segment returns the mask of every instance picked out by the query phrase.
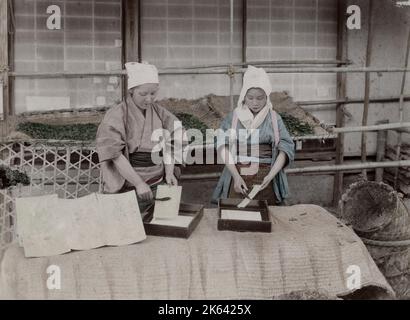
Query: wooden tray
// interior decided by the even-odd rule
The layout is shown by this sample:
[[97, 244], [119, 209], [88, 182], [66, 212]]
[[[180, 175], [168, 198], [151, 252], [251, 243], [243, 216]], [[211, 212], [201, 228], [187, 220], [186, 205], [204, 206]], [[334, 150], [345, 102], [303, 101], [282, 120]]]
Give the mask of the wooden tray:
[[[218, 213], [219, 217], [218, 222], [218, 230], [226, 230], [242, 232], [260, 232], [271, 233], [272, 229], [272, 223], [269, 212], [268, 205], [267, 201], [256, 200], [252, 200], [246, 208], [238, 208], [237, 206], [243, 199], [220, 199], [218, 205]], [[221, 211], [224, 209], [240, 211], [257, 211], [261, 213], [262, 221], [237, 220], [223, 219], [221, 217]]]
[[181, 203], [180, 206], [179, 215], [186, 216], [192, 216], [193, 219], [187, 228], [183, 227], [150, 224], [153, 218], [154, 204], [149, 208], [147, 214], [143, 218], [144, 225], [145, 231], [147, 235], [169, 237], [185, 238], [185, 239], [189, 238], [192, 233], [195, 229], [199, 223], [203, 215], [203, 205]]

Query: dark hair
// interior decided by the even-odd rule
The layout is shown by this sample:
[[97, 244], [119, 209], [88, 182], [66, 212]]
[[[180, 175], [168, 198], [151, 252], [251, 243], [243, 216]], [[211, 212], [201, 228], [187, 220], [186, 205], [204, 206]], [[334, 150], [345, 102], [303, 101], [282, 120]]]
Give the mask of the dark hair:
[[248, 90], [255, 89], [259, 89], [263, 91], [265, 95], [266, 96], [267, 96], [265, 90], [263, 88], [259, 87], [252, 87], [248, 89], [245, 95], [250, 91]]

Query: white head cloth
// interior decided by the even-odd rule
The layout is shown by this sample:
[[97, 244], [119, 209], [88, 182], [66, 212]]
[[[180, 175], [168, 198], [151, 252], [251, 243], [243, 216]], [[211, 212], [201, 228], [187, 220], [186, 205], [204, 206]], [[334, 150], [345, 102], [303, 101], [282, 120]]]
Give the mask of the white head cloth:
[[159, 79], [158, 72], [157, 68], [153, 65], [146, 63], [129, 62], [125, 64], [128, 76], [128, 89], [131, 89], [137, 86], [148, 83], [159, 83]]
[[[255, 67], [249, 65], [247, 70], [244, 75], [243, 84], [236, 109], [235, 110], [237, 116], [239, 120], [246, 129], [256, 129], [262, 124], [272, 107], [270, 99], [270, 95], [272, 91], [272, 87], [268, 76], [264, 69]], [[262, 89], [265, 93], [267, 97], [267, 102], [263, 109], [255, 116], [253, 114], [248, 107], [244, 102], [245, 96], [250, 88], [258, 88]]]

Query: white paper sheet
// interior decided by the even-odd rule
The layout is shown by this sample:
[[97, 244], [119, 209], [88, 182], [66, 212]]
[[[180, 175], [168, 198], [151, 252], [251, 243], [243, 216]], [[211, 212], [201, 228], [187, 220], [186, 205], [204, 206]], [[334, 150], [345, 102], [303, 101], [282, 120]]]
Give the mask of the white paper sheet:
[[76, 199], [59, 199], [61, 209], [65, 215], [71, 217], [71, 221], [67, 226], [67, 230], [71, 230], [71, 234], [67, 236], [67, 242], [71, 249], [76, 250], [87, 250], [99, 247], [104, 245], [104, 236], [102, 233], [104, 229], [102, 219], [100, 219], [100, 215], [97, 208], [98, 204], [96, 194], [93, 193], [84, 197]]
[[18, 225], [18, 230], [24, 249], [25, 257], [36, 257], [48, 255], [56, 255], [66, 253], [71, 251], [66, 241], [65, 227], [67, 223], [68, 217], [61, 215], [57, 205], [58, 200], [57, 195], [50, 195], [52, 196], [29, 198], [22, 198], [16, 199], [16, 206]]
[[21, 236], [26, 257], [36, 257], [57, 255], [74, 250], [87, 250], [107, 245], [117, 246], [135, 243], [144, 240], [146, 236], [135, 193], [131, 192], [113, 195], [91, 194], [85, 197], [71, 200], [63, 199], [58, 199], [56, 194], [46, 197], [22, 198], [16, 200], [16, 205], [18, 225], [18, 231]]
[[155, 218], [149, 223], [151, 224], [160, 225], [171, 226], [182, 227], [187, 228], [192, 221], [193, 219], [193, 217], [187, 216], [177, 216], [176, 218], [170, 219], [155, 219]]
[[126, 245], [142, 241], [146, 239], [145, 231], [138, 204], [135, 192], [129, 192], [127, 193], [111, 195], [113, 194], [97, 194], [99, 209], [104, 223], [103, 227], [106, 245], [114, 245], [118, 246], [122, 245]]
[[257, 221], [262, 221], [261, 213], [256, 211], [250, 211], [230, 210], [222, 210], [221, 213], [221, 219], [236, 220]]
[[182, 186], [177, 186], [159, 185], [157, 190], [156, 197], [158, 199], [169, 197], [172, 199], [165, 201], [155, 201], [154, 214], [153, 213], [154, 219], [174, 219], [178, 216], [181, 198]]
[[260, 192], [261, 186], [262, 185], [254, 185], [251, 191], [248, 195], [248, 196], [250, 199], [245, 199], [236, 207], [241, 208], [245, 208], [256, 195]]
[[[51, 195], [32, 197], [28, 197], [16, 198], [16, 213], [17, 217], [16, 222], [16, 232], [19, 245], [23, 248], [23, 234], [25, 226], [30, 226], [30, 220], [23, 215], [28, 214], [33, 214], [33, 212], [40, 211], [40, 213], [42, 209], [50, 200], [59, 198], [56, 194]], [[39, 209], [39, 205], [41, 208]]]

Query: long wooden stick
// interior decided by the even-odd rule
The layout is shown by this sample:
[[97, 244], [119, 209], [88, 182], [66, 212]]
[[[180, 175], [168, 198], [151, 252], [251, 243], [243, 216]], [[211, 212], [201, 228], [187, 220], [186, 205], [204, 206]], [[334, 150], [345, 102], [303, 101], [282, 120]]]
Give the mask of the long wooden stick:
[[[229, 48], [230, 56], [230, 60], [232, 63], [233, 59], [233, 47], [234, 27], [234, 1], [230, 0], [230, 44]], [[229, 83], [230, 106], [230, 110], [234, 110], [234, 91], [233, 93], [234, 87], [234, 75], [235, 75], [232, 64], [228, 67]]]
[[247, 59], [247, 33], [248, 17], [247, 13], [248, 9], [248, 4], [247, 0], [242, 0], [242, 63], [239, 65], [243, 66], [246, 65]]
[[336, 171], [358, 170], [363, 169], [389, 168], [400, 167], [410, 167], [410, 160], [405, 160], [403, 161], [397, 161], [375, 162], [371, 162], [352, 164], [335, 165], [321, 166], [310, 167], [300, 168], [285, 169], [285, 172], [290, 174], [301, 173], [327, 172]]
[[[384, 158], [385, 154], [387, 135], [387, 131], [377, 131], [377, 142], [376, 157], [376, 161], [378, 162], [382, 162]], [[382, 182], [383, 180], [383, 172], [384, 172], [383, 168], [377, 168], [376, 170], [375, 177], [375, 181], [378, 182]], [[389, 123], [389, 120], [382, 120], [377, 123], [378, 124], [384, 124]]]
[[[9, 130], [8, 121], [8, 117], [10, 113], [9, 92], [9, 52], [8, 38], [9, 24], [9, 8], [7, 0], [0, 0], [0, 82], [3, 84], [0, 86], [0, 90], [3, 90], [2, 94], [3, 102], [3, 120], [4, 120], [2, 128], [7, 135]], [[1, 133], [4, 134], [4, 132]]]
[[[345, 21], [343, 12], [346, 12], [346, 0], [338, 0], [338, 6], [337, 49], [337, 59], [343, 59], [347, 54], [347, 43]], [[341, 196], [343, 188], [343, 172], [337, 172], [334, 177], [333, 196], [333, 203], [336, 207]], [[346, 74], [338, 73], [337, 76], [337, 99], [344, 100], [346, 96]], [[344, 161], [344, 134], [339, 134], [336, 144], [336, 164], [342, 164]], [[336, 106], [336, 127], [344, 127], [345, 121], [344, 104], [339, 102]]]
[[[402, 122], [403, 120], [404, 95], [404, 91], [406, 80], [406, 73], [403, 73], [403, 77], [402, 78], [400, 95], [399, 110], [399, 121]], [[398, 139], [396, 151], [396, 161], [400, 159], [401, 148], [402, 142], [402, 137], [403, 133], [399, 131], [398, 135]], [[407, 46], [405, 56], [405, 68], [407, 68], [409, 60], [410, 44], [410, 26], [409, 28], [407, 42]], [[399, 168], [396, 168], [395, 171], [393, 185], [395, 189], [397, 187], [399, 172]]]
[[[379, 68], [375, 67], [371, 68], [361, 67], [357, 68], [343, 67], [327, 68], [329, 67], [305, 67], [303, 68], [265, 68], [266, 73], [290, 73], [360, 73], [366, 72], [375, 73], [395, 73], [410, 72], [410, 68], [391, 67]], [[9, 72], [9, 76], [14, 77], [37, 78], [67, 78], [72, 77], [79, 78], [99, 76], [126, 76], [126, 70], [119, 70], [117, 71], [106, 71], [84, 72]], [[218, 74], [227, 74], [227, 69], [209, 70], [193, 70], [180, 68], [182, 69], [159, 69], [159, 75], [198, 75], [205, 74], [203, 75]], [[235, 74], [241, 74], [245, 72], [246, 68], [235, 68]]]
[[[366, 52], [366, 62], [365, 60], [366, 67], [369, 67], [371, 62], [371, 57], [373, 33], [373, 27], [372, 23], [373, 15], [373, 0], [369, 0], [369, 7], [368, 14], [369, 12], [368, 25], [368, 34]], [[365, 83], [364, 104], [362, 120], [362, 126], [366, 126], [368, 121], [369, 100], [370, 96], [370, 73], [366, 71], [365, 76]], [[367, 156], [367, 136], [365, 132], [363, 132], [361, 138], [361, 159], [363, 163], [366, 162]], [[363, 178], [367, 179], [367, 173], [365, 169], [363, 169], [362, 174]]]
[[[363, 103], [365, 99], [359, 98], [351, 98], [349, 99], [344, 99], [326, 100], [322, 100], [300, 101], [295, 101], [294, 103], [300, 106], [316, 106], [314, 107], [321, 106], [341, 104], [350, 104]], [[369, 102], [380, 103], [396, 103], [400, 101], [400, 96], [393, 96], [391, 97], [387, 97], [371, 98], [370, 97]], [[410, 101], [410, 95], [403, 95], [404, 102], [405, 101]]]
[[361, 126], [352, 127], [334, 128], [330, 128], [329, 131], [336, 134], [337, 133], [358, 132], [367, 132], [371, 131], [388, 130], [407, 128], [409, 128], [410, 126], [410, 122], [403, 122], [401, 123], [397, 123], [381, 124], [377, 125]]
[[[334, 172], [367, 169], [385, 168], [404, 167], [410, 167], [410, 160], [405, 160], [403, 161], [397, 161], [375, 162], [371, 162], [351, 164], [335, 165], [317, 166], [298, 168], [284, 169], [287, 174], [313, 173], [326, 172], [330, 173]], [[192, 174], [186, 174], [181, 176], [182, 180], [192, 180], [216, 178], [220, 178], [220, 172], [214, 172], [216, 173]]]
[[143, 57], [142, 56], [142, 36], [143, 32], [142, 15], [143, 17], [142, 8], [142, 0], [137, 0], [137, 20], [138, 18], [137, 25], [137, 42], [138, 50], [137, 48], [138, 56], [138, 61], [141, 62], [142, 62]]
[[[271, 66], [275, 66], [298, 65], [351, 65], [353, 62], [346, 60], [340, 60], [318, 59], [312, 60], [275, 60], [253, 61], [247, 61], [232, 63], [233, 66], [238, 67], [250, 65], [261, 66], [259, 65]], [[192, 69], [220, 68], [226, 68], [231, 64], [224, 63], [219, 64], [209, 64], [197, 65], [186, 67]], [[166, 67], [170, 70], [175, 69], [179, 69], [182, 67]], [[246, 39], [241, 40], [245, 41]]]
[[[350, 98], [348, 99], [322, 100], [300, 101], [295, 101], [294, 103], [299, 106], [307, 107], [311, 106], [329, 108], [329, 105], [344, 104], [356, 104], [365, 102], [362, 98]], [[59, 110], [58, 109], [57, 113], [72, 112], [85, 112], [106, 111], [110, 107], [87, 107], [89, 108], [73, 109], [75, 108]], [[390, 97], [370, 98], [369, 102], [380, 103], [396, 103], [400, 101], [400, 96], [395, 97], [394, 96]], [[51, 110], [49, 111], [37, 111], [25, 112], [20, 115], [28, 116], [38, 114], [46, 114], [55, 113], [56, 111]], [[404, 101], [410, 101], [410, 95], [403, 95]]]
[[[8, 32], [9, 36], [9, 66], [10, 70], [15, 70], [15, 48], [13, 44], [15, 43], [15, 33], [16, 25], [15, 14], [14, 5], [15, 7], [14, 1], [8, 0], [9, 12], [9, 28]], [[15, 113], [15, 96], [16, 94], [14, 89], [15, 83], [14, 79], [9, 77], [9, 115], [14, 117]]]

